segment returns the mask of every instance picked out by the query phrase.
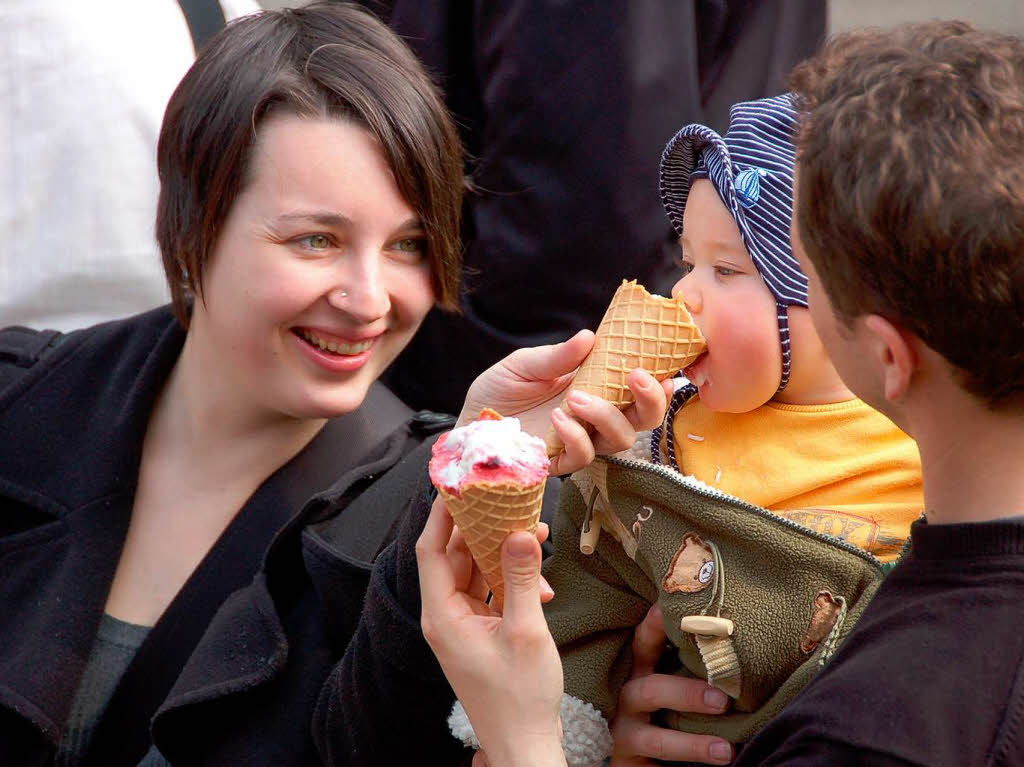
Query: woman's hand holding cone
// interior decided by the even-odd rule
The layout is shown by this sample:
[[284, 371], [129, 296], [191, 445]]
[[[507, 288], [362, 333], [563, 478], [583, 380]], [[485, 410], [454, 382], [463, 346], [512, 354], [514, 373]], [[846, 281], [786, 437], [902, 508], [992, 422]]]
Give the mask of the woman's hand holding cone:
[[[490, 407], [505, 416], [519, 417], [523, 430], [543, 438], [552, 427], [563, 443], [563, 450], [552, 459], [551, 474], [569, 474], [589, 464], [596, 454], [608, 454], [626, 449], [632, 445], [637, 431], [653, 428], [662, 422], [672, 391], [671, 381], [661, 383], [640, 368], [629, 374], [628, 385], [637, 401], [623, 412], [602, 398], [588, 395], [578, 398], [571, 395], [566, 406], [572, 410], [568, 414], [559, 406], [577, 369], [593, 348], [594, 333], [584, 330], [563, 343], [517, 350], [481, 374], [470, 387], [458, 423], [462, 425], [474, 419], [484, 407]], [[592, 435], [583, 424], [593, 428]]]
[[522, 532], [513, 533], [503, 543], [501, 556], [505, 590], [504, 615], [497, 615], [482, 601], [488, 592], [441, 499], [436, 501], [416, 547], [422, 598], [421, 622], [424, 634], [467, 713], [492, 767], [507, 765], [565, 765], [560, 744], [559, 706], [562, 694], [562, 671], [558, 654], [540, 605], [553, 594], [540, 574], [541, 551], [539, 543], [547, 534], [546, 525], [539, 525], [536, 537]]

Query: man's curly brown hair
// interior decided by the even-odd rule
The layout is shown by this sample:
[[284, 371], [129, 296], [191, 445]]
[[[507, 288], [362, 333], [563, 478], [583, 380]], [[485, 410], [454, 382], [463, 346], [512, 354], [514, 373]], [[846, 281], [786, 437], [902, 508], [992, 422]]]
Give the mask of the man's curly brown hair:
[[882, 30], [860, 30], [833, 37], [814, 57], [795, 68], [790, 81], [803, 114], [798, 139], [798, 191], [795, 222], [806, 250], [840, 319], [846, 323], [863, 314], [879, 314], [909, 330], [955, 366], [964, 388], [994, 408], [1024, 402], [1024, 93], [1024, 40], [1010, 36], [980, 31], [963, 22], [932, 22]]

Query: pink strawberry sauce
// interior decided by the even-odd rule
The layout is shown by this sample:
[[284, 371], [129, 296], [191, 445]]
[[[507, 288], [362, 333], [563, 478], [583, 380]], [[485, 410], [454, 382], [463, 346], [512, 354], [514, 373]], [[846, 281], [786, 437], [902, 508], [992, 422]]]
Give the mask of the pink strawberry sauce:
[[[480, 457], [467, 466], [464, 460], [464, 445], [458, 436], [453, 438], [457, 430], [441, 436], [433, 446], [429, 468], [431, 480], [435, 486], [455, 495], [459, 495], [462, 488], [469, 484], [510, 482], [526, 486], [538, 484], [544, 481], [548, 475], [548, 460], [543, 442], [537, 438], [518, 432], [516, 449], [505, 449], [498, 439], [488, 450], [481, 451], [478, 444], [474, 453]], [[495, 419], [486, 411], [476, 422]]]

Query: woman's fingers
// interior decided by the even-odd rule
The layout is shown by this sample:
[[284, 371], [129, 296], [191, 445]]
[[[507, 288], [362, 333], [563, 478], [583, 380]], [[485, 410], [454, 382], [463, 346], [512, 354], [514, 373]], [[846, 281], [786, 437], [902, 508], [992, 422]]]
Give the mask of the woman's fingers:
[[559, 400], [579, 365], [593, 347], [594, 335], [589, 331], [581, 331], [563, 343], [538, 347], [519, 349], [480, 374], [469, 388], [457, 425], [463, 425], [476, 418], [483, 407], [490, 407], [507, 416], [519, 416], [524, 430], [539, 436], [545, 435], [550, 428], [549, 418], [551, 410]]
[[[454, 580], [454, 586], [457, 591], [462, 592], [480, 605], [470, 603], [475, 613], [488, 616], [492, 611], [488, 610], [485, 605], [490, 590], [479, 567], [475, 563], [464, 537], [456, 524], [453, 530], [446, 548], [446, 554]], [[554, 593], [543, 575], [540, 579], [540, 600], [544, 604], [553, 598]], [[538, 544], [544, 543], [550, 535], [550, 529], [546, 522], [538, 522], [535, 534]]]
[[457, 591], [455, 574], [447, 553], [447, 548], [455, 525], [442, 499], [438, 497], [434, 502], [422, 533], [415, 546], [420, 585], [422, 608], [421, 624], [425, 638], [432, 645], [444, 635], [438, 632], [434, 621], [443, 619], [449, 598]]
[[540, 578], [541, 549], [536, 537], [520, 532], [513, 532], [507, 538], [503, 545], [501, 561], [505, 595], [503, 610], [504, 624], [514, 630], [524, 627], [549, 636], [541, 608]]
[[519, 349], [506, 357], [502, 364], [517, 376], [530, 381], [550, 381], [575, 371], [590, 352], [594, 343], [594, 333], [588, 330], [581, 330], [563, 343]]
[[546, 541], [550, 534], [550, 529], [548, 524], [544, 522], [538, 522], [535, 533], [538, 543], [542, 544]]
[[474, 566], [474, 562], [471, 554], [458, 526], [455, 526], [446, 548], [446, 552], [455, 582], [456, 589], [469, 592], [474, 575], [479, 571]]
[[415, 546], [422, 592], [434, 596], [447, 595], [455, 590], [455, 579], [447, 554], [447, 549], [454, 527], [454, 523], [442, 499], [439, 495], [434, 501], [423, 530]]
[[[554, 591], [542, 574], [540, 578], [540, 599], [542, 603], [548, 603], [554, 596]], [[542, 522], [538, 522], [535, 534], [538, 543], [543, 544], [548, 538], [550, 533], [550, 529], [547, 523]]]
[[540, 582], [540, 601], [544, 604], [551, 601], [554, 597], [554, 592], [552, 588], [545, 578], [541, 575]]

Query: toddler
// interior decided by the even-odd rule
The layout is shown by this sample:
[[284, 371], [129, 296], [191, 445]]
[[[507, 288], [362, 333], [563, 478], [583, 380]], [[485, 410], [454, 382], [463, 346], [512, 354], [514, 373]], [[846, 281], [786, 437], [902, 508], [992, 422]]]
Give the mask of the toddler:
[[[887, 418], [851, 394], [835, 371], [813, 327], [807, 307], [807, 280], [793, 254], [790, 241], [794, 176], [796, 115], [790, 95], [734, 105], [725, 137], [702, 125], [685, 126], [666, 147], [661, 166], [661, 194], [669, 218], [680, 239], [682, 275], [672, 294], [683, 299], [707, 342], [707, 352], [688, 368], [668, 411], [665, 428], [656, 430], [651, 441], [654, 463], [665, 462], [695, 480], [662, 481], [666, 469], [633, 462], [598, 461], [567, 484], [553, 534], [555, 550], [543, 570], [556, 595], [544, 610], [562, 657], [566, 690], [562, 716], [569, 764], [599, 762], [611, 747], [608, 725], [629, 672], [632, 630], [656, 601], [661, 607], [666, 630], [683, 665], [695, 669], [734, 700], [730, 713], [705, 720], [668, 720], [668, 725], [744, 741], [812, 676], [862, 610], [881, 579], [882, 563], [895, 561], [923, 507], [920, 461], [915, 443]], [[716, 514], [728, 521], [713, 534], [700, 532], [702, 520]], [[597, 498], [605, 498], [610, 508], [593, 510]]]
[[795, 114], [789, 95], [735, 105], [725, 138], [701, 124], [684, 127], [666, 148], [662, 161], [661, 190], [667, 214], [681, 241], [683, 275], [672, 291], [681, 296], [706, 339], [709, 351], [684, 371], [689, 380], [678, 389], [669, 411], [670, 429], [655, 430], [654, 461], [668, 459], [672, 465], [714, 487], [819, 531], [841, 537], [888, 562], [895, 561], [914, 521], [923, 511], [920, 466], [916, 445], [887, 418], [850, 393], [833, 368], [810, 321], [807, 305], [807, 280], [792, 253], [789, 230], [792, 216]]

